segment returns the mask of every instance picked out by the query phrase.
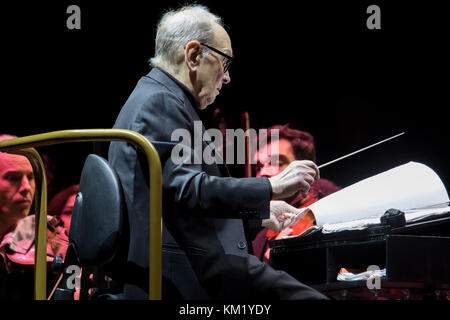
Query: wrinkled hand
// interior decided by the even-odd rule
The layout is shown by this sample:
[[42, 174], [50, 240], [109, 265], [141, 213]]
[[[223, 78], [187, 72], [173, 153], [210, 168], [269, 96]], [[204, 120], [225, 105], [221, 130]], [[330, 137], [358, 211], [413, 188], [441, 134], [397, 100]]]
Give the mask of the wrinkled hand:
[[270, 218], [262, 221], [262, 226], [274, 231], [278, 232], [297, 223], [304, 215], [304, 209], [298, 209], [290, 205], [283, 201], [270, 201]]
[[272, 200], [285, 199], [298, 193], [306, 194], [309, 190], [312, 183], [319, 178], [319, 170], [315, 164], [315, 163], [309, 160], [297, 160], [292, 162], [279, 174], [273, 177], [269, 178], [273, 191]]

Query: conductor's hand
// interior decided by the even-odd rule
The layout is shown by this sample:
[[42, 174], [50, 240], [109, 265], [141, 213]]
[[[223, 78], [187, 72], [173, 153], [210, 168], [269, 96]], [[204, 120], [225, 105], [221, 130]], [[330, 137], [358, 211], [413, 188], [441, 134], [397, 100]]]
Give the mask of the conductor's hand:
[[319, 170], [314, 162], [307, 160], [297, 160], [292, 162], [279, 174], [273, 177], [269, 178], [272, 188], [272, 200], [285, 199], [298, 193], [306, 194], [309, 190], [312, 183], [319, 178]]
[[295, 224], [304, 216], [304, 209], [298, 209], [290, 205], [283, 201], [270, 201], [270, 218], [262, 221], [262, 226], [277, 232], [282, 230]]

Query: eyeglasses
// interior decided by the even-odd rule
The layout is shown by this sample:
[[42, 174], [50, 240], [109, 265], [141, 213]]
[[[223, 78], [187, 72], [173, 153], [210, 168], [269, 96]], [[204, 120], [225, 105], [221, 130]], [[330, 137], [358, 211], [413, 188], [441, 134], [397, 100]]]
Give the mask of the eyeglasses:
[[233, 57], [230, 56], [210, 46], [203, 43], [200, 44], [215, 52], [221, 55], [227, 59], [225, 60], [224, 60], [222, 64], [223, 64], [223, 70], [225, 74], [229, 69], [233, 58]]

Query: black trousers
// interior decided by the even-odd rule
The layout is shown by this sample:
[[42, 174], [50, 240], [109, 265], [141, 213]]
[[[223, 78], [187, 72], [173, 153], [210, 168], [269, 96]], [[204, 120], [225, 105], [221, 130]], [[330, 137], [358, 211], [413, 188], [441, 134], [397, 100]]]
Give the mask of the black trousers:
[[[222, 280], [220, 285], [213, 284], [206, 290], [201, 286], [192, 268], [183, 266], [189, 265], [187, 256], [182, 254], [163, 254], [163, 300], [190, 300], [231, 299], [236, 300], [243, 299], [250, 300], [254, 299], [259, 300], [328, 300], [327, 297], [316, 290], [300, 282], [285, 272], [274, 269], [267, 264], [260, 261], [253, 255], [248, 255], [246, 262], [249, 269], [244, 281], [234, 280], [233, 276], [228, 277], [226, 281]], [[164, 267], [164, 265], [170, 261], [171, 268]]]

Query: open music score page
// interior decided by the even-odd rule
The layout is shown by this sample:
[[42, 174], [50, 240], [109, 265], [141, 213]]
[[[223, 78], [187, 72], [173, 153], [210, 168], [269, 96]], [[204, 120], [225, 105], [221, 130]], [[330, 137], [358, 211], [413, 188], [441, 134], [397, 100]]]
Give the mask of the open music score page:
[[319, 200], [308, 207], [315, 216], [316, 225], [293, 237], [305, 236], [321, 228], [323, 233], [329, 233], [350, 230], [360, 230], [372, 225], [380, 224], [380, 217], [389, 209], [393, 208], [405, 212], [406, 223], [420, 220], [433, 215], [444, 214], [450, 212], [448, 193], [439, 176], [430, 168], [422, 163], [410, 162], [360, 181]]

